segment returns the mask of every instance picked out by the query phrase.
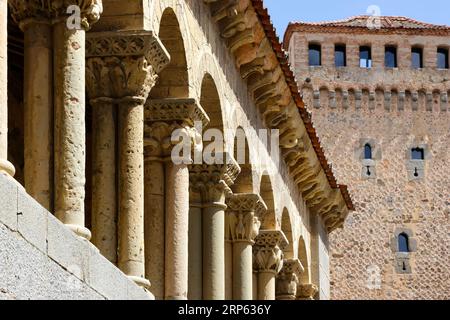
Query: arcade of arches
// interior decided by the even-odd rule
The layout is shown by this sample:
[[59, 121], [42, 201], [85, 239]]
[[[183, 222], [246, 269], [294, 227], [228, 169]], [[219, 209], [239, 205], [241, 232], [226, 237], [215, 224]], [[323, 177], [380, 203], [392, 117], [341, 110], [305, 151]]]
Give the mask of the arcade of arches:
[[[77, 235], [93, 243], [106, 258], [152, 297], [159, 299], [290, 299], [329, 299], [328, 234], [342, 225], [353, 206], [345, 186], [338, 185], [324, 155], [310, 117], [298, 93], [292, 74], [261, 0], [150, 0], [91, 0], [65, 1], [81, 5], [81, 28], [72, 30], [66, 28], [67, 10], [45, 5], [53, 1], [0, 0], [0, 47], [0, 171], [22, 185], [31, 196]], [[200, 122], [204, 128], [237, 133], [230, 139], [226, 139], [216, 154], [229, 160], [222, 164], [176, 164], [170, 157], [174, 145], [170, 138], [174, 129], [182, 129], [198, 148], [202, 133], [193, 125]], [[263, 160], [272, 157], [268, 148], [259, 148], [258, 132], [262, 129], [278, 129], [280, 134], [279, 165]], [[246, 152], [241, 161], [237, 160], [239, 152]], [[205, 138], [203, 149], [212, 143]]]

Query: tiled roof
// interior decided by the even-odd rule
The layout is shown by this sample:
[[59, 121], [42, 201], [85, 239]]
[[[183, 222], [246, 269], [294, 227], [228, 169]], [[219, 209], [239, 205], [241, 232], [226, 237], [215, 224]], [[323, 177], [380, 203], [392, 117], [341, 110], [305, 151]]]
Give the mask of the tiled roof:
[[340, 190], [349, 210], [354, 210], [354, 206], [351, 198], [349, 194], [347, 186], [338, 184], [335, 177], [331, 166], [328, 162], [315, 129], [312, 122], [311, 115], [306, 108], [300, 94], [297, 82], [289, 62], [288, 57], [282, 46], [275, 29], [271, 21], [268, 11], [264, 6], [263, 0], [252, 0], [253, 6], [264, 29], [266, 36], [270, 41], [280, 64], [281, 69], [283, 70], [286, 81], [291, 91], [293, 99], [297, 105], [299, 113], [304, 123], [313, 146], [318, 158], [332, 188]]
[[375, 19], [379, 19], [380, 24], [381, 28], [402, 29], [417, 29], [440, 30], [450, 30], [450, 27], [445, 25], [436, 25], [428, 23], [418, 21], [410, 18], [397, 16], [384, 16], [376, 17], [364, 15], [356, 16], [341, 20], [330, 21], [320, 22], [296, 22], [290, 23], [296, 25], [302, 25], [323, 26], [344, 27], [363, 28], [367, 28], [368, 24]]
[[444, 36], [450, 36], [450, 26], [444, 25], [437, 25], [418, 21], [410, 18], [398, 16], [382, 16], [378, 17], [363, 15], [340, 20], [317, 22], [290, 22], [284, 36], [284, 45], [286, 46], [290, 40], [293, 32], [299, 32], [303, 31], [312, 32], [338, 32], [361, 33], [397, 34], [433, 35]]

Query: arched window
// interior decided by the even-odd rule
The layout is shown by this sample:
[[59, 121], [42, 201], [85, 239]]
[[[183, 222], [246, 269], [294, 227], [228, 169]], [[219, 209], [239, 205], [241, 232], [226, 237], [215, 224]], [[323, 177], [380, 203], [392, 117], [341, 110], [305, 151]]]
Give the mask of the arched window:
[[309, 47], [309, 66], [321, 66], [321, 46], [316, 44], [310, 44]]
[[411, 155], [412, 160], [425, 160], [425, 150], [422, 148], [415, 148], [410, 152], [412, 152]]
[[370, 144], [366, 144], [364, 148], [364, 158], [367, 160], [372, 160], [373, 158], [372, 152], [372, 148]]
[[410, 252], [409, 243], [409, 237], [405, 233], [401, 233], [398, 237], [398, 250], [399, 252], [408, 253]]

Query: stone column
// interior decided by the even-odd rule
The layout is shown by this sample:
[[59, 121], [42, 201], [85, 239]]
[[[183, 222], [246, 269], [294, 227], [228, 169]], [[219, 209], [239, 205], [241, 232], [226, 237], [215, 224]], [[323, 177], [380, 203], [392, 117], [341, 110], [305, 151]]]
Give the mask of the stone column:
[[202, 196], [203, 211], [202, 218], [202, 229], [203, 239], [202, 243], [203, 253], [203, 299], [208, 300], [225, 300], [225, 211], [227, 207], [225, 203], [226, 193], [231, 193], [230, 187], [233, 183], [240, 171], [238, 164], [233, 160], [225, 161], [232, 158], [227, 154], [218, 154], [215, 159], [221, 159], [224, 164], [204, 165], [193, 165], [191, 168], [190, 181], [192, 190], [198, 190]]
[[283, 266], [276, 280], [276, 300], [295, 300], [297, 295], [297, 287], [299, 283], [299, 279], [300, 275], [304, 270], [303, 266], [298, 259], [283, 260]]
[[316, 285], [312, 284], [299, 284], [299, 286], [297, 288], [297, 300], [314, 300], [315, 297], [318, 291], [318, 287]]
[[228, 213], [229, 226], [233, 243], [233, 300], [252, 300], [253, 292], [253, 286], [252, 282], [253, 272], [253, 261], [252, 248], [255, 239], [258, 234], [261, 223], [258, 218], [268, 209], [260, 196], [255, 194], [235, 194], [226, 201], [230, 209]]
[[[99, 107], [96, 102], [111, 102], [111, 98], [118, 105], [117, 118], [118, 135], [117, 147], [118, 160], [117, 173], [118, 180], [117, 197], [118, 201], [117, 244], [118, 249], [117, 260], [118, 267], [132, 280], [146, 289], [150, 289], [150, 282], [146, 279], [144, 247], [144, 105], [151, 89], [156, 82], [158, 72], [168, 63], [169, 57], [159, 40], [150, 32], [144, 32], [127, 31], [125, 32], [107, 32], [90, 34], [87, 40], [88, 55], [87, 72], [89, 95], [94, 103], [93, 108]], [[110, 144], [106, 151], [100, 147], [115, 139], [111, 134], [115, 132], [114, 121], [111, 116], [112, 109], [109, 105], [100, 110], [100, 116], [106, 119], [97, 124], [95, 136], [101, 138], [95, 141], [96, 145], [94, 159], [101, 158], [103, 150], [108, 158], [98, 162], [106, 161], [114, 167], [113, 152]], [[109, 208], [116, 198], [116, 191], [112, 186], [108, 197], [111, 202], [104, 201], [92, 212], [98, 220], [103, 212], [107, 212], [107, 219], [113, 219], [115, 212]], [[104, 187], [96, 183], [102, 180], [113, 180], [112, 168], [98, 173], [95, 181], [94, 189]], [[116, 228], [111, 224], [109, 232], [115, 233]]]
[[23, 0], [10, 0], [9, 2], [13, 19], [19, 26], [24, 33], [24, 159], [25, 163], [24, 170], [25, 187], [28, 193], [49, 211], [53, 211], [52, 195], [53, 190], [53, 60], [52, 29], [50, 16], [51, 12], [41, 4], [31, 2], [24, 6]]
[[255, 270], [257, 273], [257, 279], [258, 283], [257, 290], [257, 300], [275, 300], [276, 296], [276, 291], [275, 280], [283, 265], [283, 249], [287, 246], [288, 242], [282, 231], [272, 231], [262, 230], [255, 241], [255, 246], [253, 247], [254, 263]]
[[144, 213], [145, 231], [145, 253], [146, 277], [152, 281], [152, 292], [157, 300], [164, 299], [164, 285], [165, 255], [165, 187], [165, 182], [164, 163], [162, 159], [149, 157], [146, 152], [144, 180], [145, 179], [144, 191], [145, 205]]
[[[196, 143], [201, 143], [201, 138], [194, 128], [194, 121], [201, 121], [205, 127], [209, 119], [204, 111], [194, 99], [164, 99], [162, 100], [149, 100], [146, 106], [146, 145], [153, 157], [157, 155], [165, 160], [165, 282], [164, 294], [167, 300], [182, 300], [187, 299], [188, 291], [188, 242], [189, 234], [188, 230], [189, 222], [189, 173], [188, 164], [191, 164], [191, 152]], [[173, 133], [185, 140], [179, 141], [173, 140]], [[177, 154], [182, 149], [190, 154]], [[176, 154], [173, 158], [172, 151]]]
[[85, 104], [85, 35], [90, 26], [98, 20], [102, 11], [101, 0], [75, 1], [82, 8], [81, 15], [81, 25], [68, 27], [67, 1], [55, 3], [52, 9], [57, 17], [54, 24], [53, 32], [54, 54], [54, 105], [55, 109], [54, 130], [55, 134], [54, 141], [55, 169], [54, 174], [55, 204], [55, 215], [65, 224], [78, 235], [89, 240], [92, 234], [85, 226], [84, 201], [85, 197], [85, 173], [86, 151]]
[[92, 181], [92, 197], [94, 200], [92, 204], [92, 231], [93, 237], [92, 242], [108, 260], [117, 265], [117, 192], [116, 169], [116, 118], [115, 105], [113, 99], [109, 98], [98, 98], [100, 99], [91, 100], [90, 104], [93, 109], [93, 162], [92, 168], [93, 172]]
[[225, 224], [225, 300], [233, 300], [233, 244], [231, 235], [230, 220], [230, 214], [226, 211]]
[[191, 188], [190, 193], [190, 198], [189, 202], [190, 206], [189, 215], [189, 230], [188, 271], [189, 276], [188, 281], [189, 285], [188, 290], [188, 300], [203, 300], [203, 250], [202, 241], [203, 243], [202, 234], [203, 236], [202, 227], [202, 204], [201, 195]]
[[7, 160], [8, 152], [8, 111], [7, 94], [8, 90], [7, 86], [8, 74], [7, 51], [7, 23], [8, 19], [7, 2], [8, 1], [4, 0], [0, 2], [0, 78], [0, 171], [8, 174], [13, 177], [15, 173], [15, 167]]

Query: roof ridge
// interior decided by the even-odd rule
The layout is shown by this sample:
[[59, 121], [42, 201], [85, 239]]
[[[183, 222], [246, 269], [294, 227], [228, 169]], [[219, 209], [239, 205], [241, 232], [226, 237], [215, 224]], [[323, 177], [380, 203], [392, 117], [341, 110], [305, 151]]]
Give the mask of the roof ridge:
[[[404, 16], [394, 15], [383, 15], [374, 17], [379, 18], [387, 22], [391, 25], [391, 21], [400, 21], [414, 23], [430, 29], [437, 28], [443, 28], [450, 29], [450, 25], [440, 24], [435, 24], [422, 21], [412, 18]], [[374, 16], [373, 16], [365, 14], [366, 15], [357, 15], [348, 17], [343, 19], [329, 20], [319, 21], [315, 22], [301, 21], [302, 20], [296, 21], [291, 21], [288, 25], [303, 25], [320, 26], [324, 26], [341, 23], [347, 23], [352, 22], [359, 19], [366, 19]], [[391, 28], [397, 28], [396, 26]]]

